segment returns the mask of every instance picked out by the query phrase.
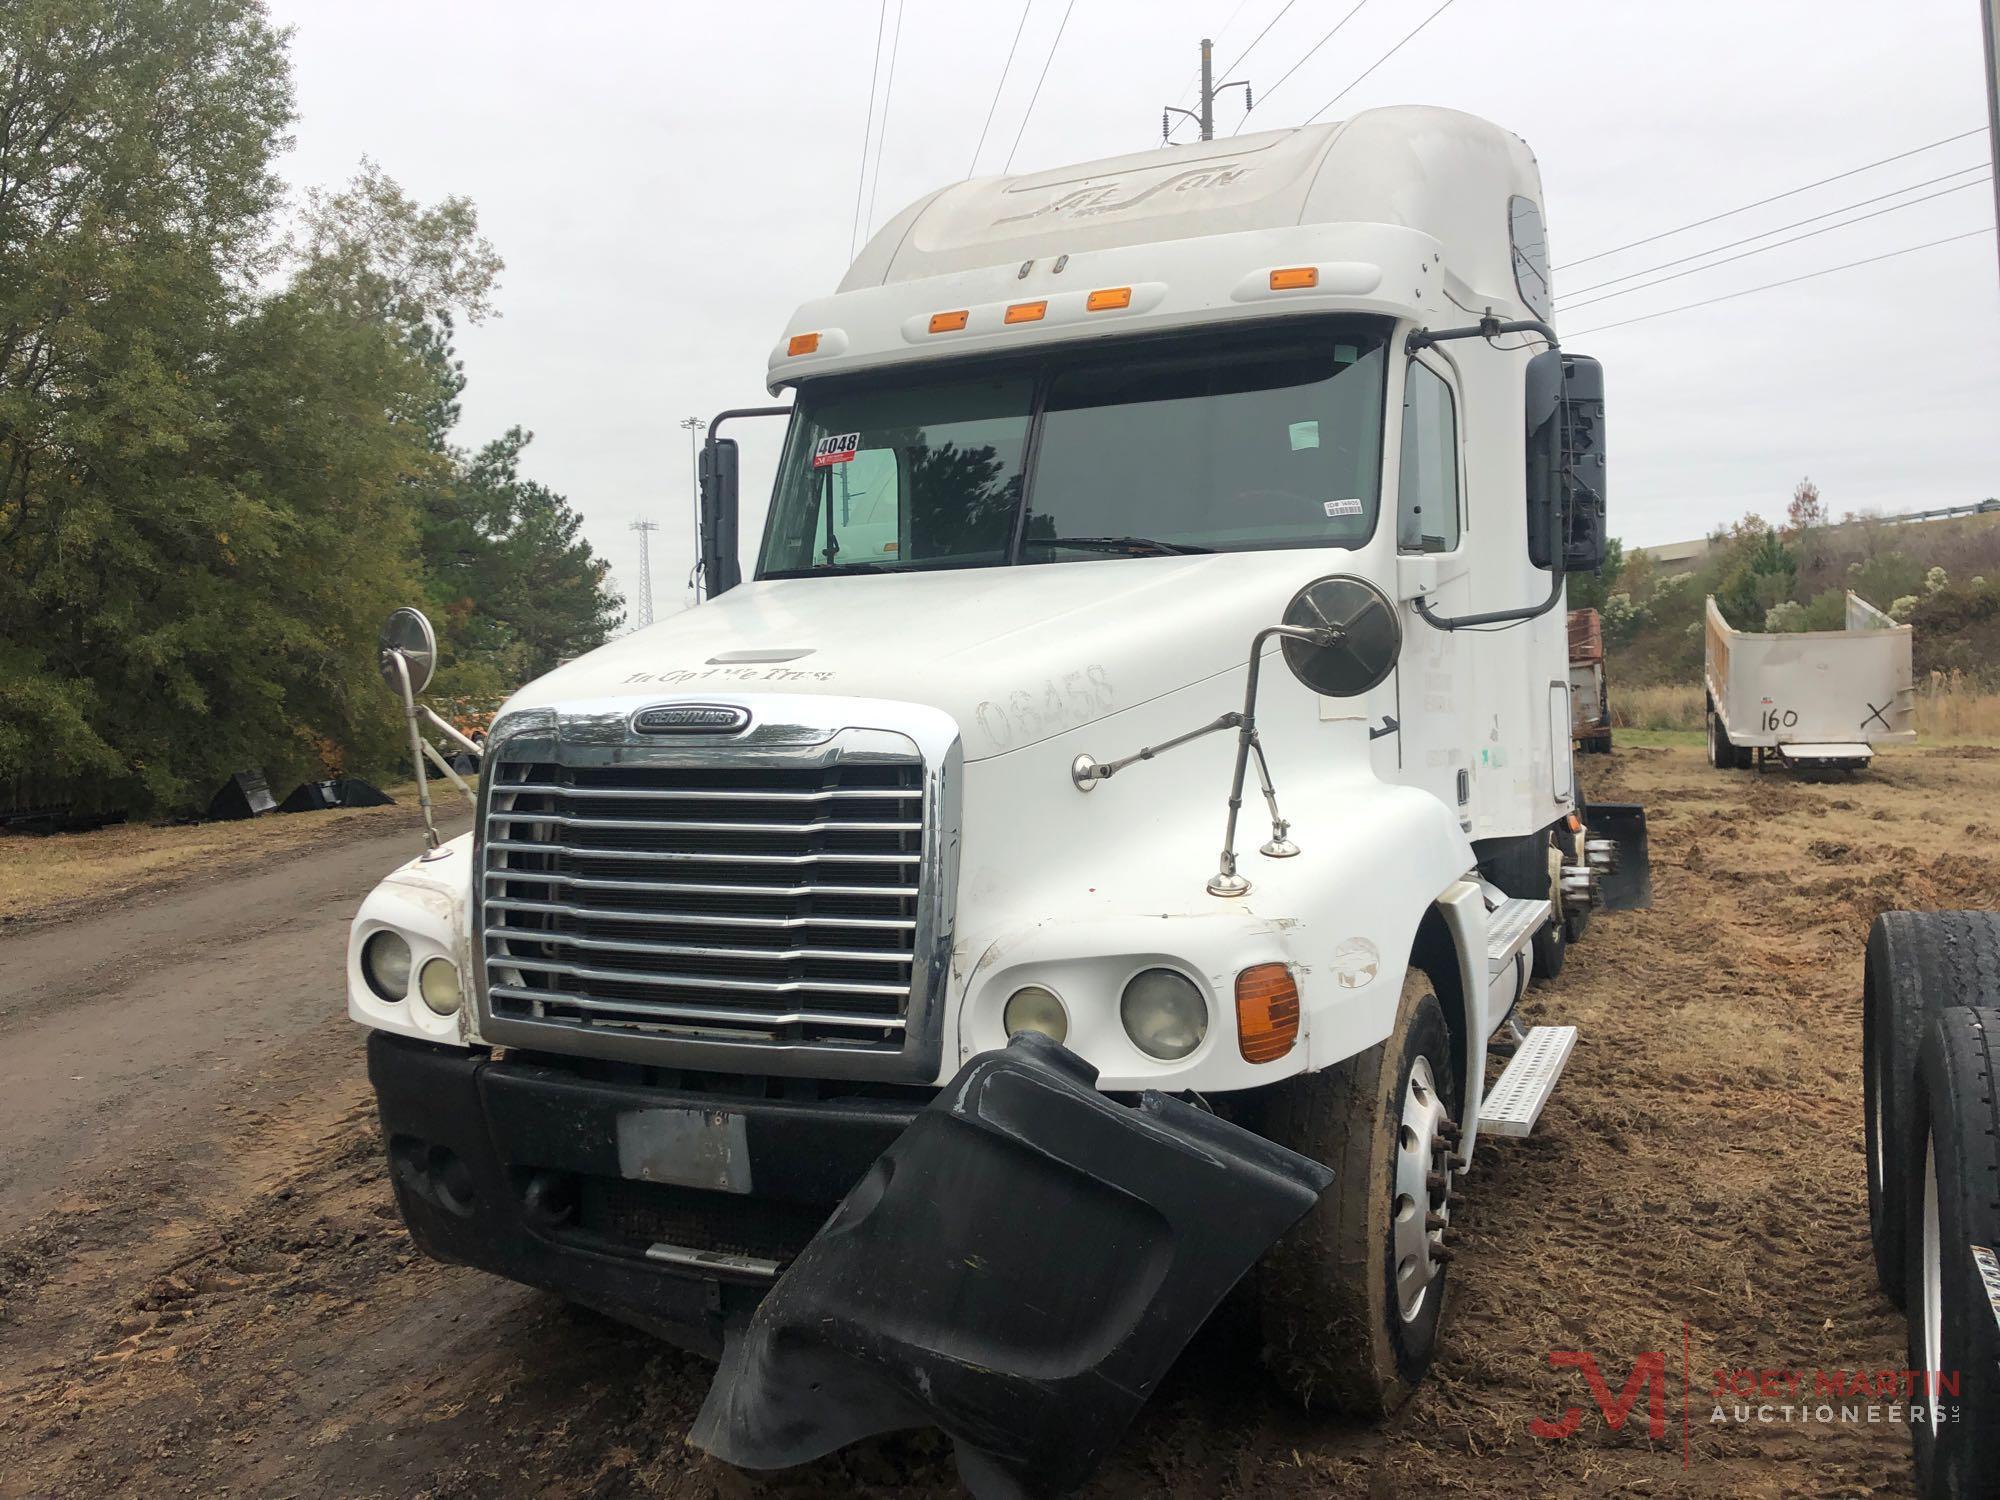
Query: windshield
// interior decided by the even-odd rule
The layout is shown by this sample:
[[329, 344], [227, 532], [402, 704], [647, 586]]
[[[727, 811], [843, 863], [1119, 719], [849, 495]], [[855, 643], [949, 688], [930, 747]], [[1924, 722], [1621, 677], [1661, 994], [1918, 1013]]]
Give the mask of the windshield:
[[1071, 349], [967, 377], [905, 372], [892, 381], [845, 381], [802, 390], [780, 468], [758, 576], [1076, 561], [1099, 557], [1311, 546], [1360, 547], [1372, 536], [1378, 504], [1385, 365], [1383, 337], [1375, 325], [1323, 324], [1250, 339], [1206, 336], [1148, 343], [1112, 361], [1095, 345], [1086, 364]]

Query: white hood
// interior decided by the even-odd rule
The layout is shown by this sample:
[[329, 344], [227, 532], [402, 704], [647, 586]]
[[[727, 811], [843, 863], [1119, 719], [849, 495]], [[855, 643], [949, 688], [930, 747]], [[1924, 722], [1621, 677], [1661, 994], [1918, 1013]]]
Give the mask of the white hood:
[[617, 640], [530, 684], [509, 703], [508, 711], [614, 698], [644, 702], [781, 693], [892, 700], [933, 705], [957, 721], [968, 761], [1018, 749], [1245, 664], [1254, 631], [1277, 621], [1297, 587], [1330, 571], [1362, 571], [1357, 554], [1313, 549], [777, 580], [743, 584], [720, 598]]

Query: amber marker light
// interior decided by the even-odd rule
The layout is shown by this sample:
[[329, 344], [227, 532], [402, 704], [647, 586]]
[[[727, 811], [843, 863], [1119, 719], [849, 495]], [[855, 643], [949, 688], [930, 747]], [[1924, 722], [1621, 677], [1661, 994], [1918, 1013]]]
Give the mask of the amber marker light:
[[788, 342], [788, 356], [799, 356], [817, 352], [821, 335], [817, 332], [793, 335]]
[[1130, 306], [1132, 289], [1128, 286], [1096, 290], [1089, 294], [1086, 305], [1087, 311], [1122, 309]]
[[1240, 1051], [1245, 1060], [1254, 1063], [1272, 1062], [1286, 1055], [1296, 1043], [1300, 1021], [1300, 1003], [1296, 983], [1288, 965], [1269, 962], [1247, 968], [1238, 975], [1235, 991]]
[[1009, 325], [1037, 321], [1041, 320], [1045, 315], [1047, 307], [1046, 301], [1035, 301], [1010, 305], [1006, 310], [1003, 321]]
[[1309, 266], [1274, 270], [1270, 273], [1269, 282], [1271, 291], [1316, 288], [1318, 281], [1317, 268]]
[[929, 320], [928, 331], [932, 334], [965, 330], [968, 320], [968, 309], [935, 313]]

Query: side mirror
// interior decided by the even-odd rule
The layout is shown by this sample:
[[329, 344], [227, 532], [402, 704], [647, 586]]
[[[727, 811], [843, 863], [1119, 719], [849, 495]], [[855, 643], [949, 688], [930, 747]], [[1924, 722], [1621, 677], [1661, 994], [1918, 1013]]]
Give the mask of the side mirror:
[[1363, 578], [1336, 574], [1308, 584], [1296, 594], [1283, 615], [1283, 626], [1315, 633], [1318, 638], [1286, 633], [1280, 640], [1286, 666], [1301, 683], [1320, 696], [1342, 698], [1363, 695], [1387, 679], [1399, 660], [1402, 636], [1399, 613], [1383, 591]]
[[712, 437], [702, 447], [699, 463], [701, 563], [704, 596], [712, 599], [741, 583], [738, 518], [739, 462], [738, 445], [734, 439]]
[[426, 616], [415, 608], [403, 607], [392, 612], [383, 625], [379, 638], [379, 670], [391, 691], [402, 697], [406, 688], [411, 697], [422, 693], [434, 676], [437, 658], [436, 634]]
[[1603, 565], [1607, 541], [1605, 486], [1604, 402], [1601, 364], [1590, 357], [1545, 350], [1529, 360], [1525, 381], [1527, 535], [1530, 560], [1537, 567], [1571, 572], [1594, 571]]

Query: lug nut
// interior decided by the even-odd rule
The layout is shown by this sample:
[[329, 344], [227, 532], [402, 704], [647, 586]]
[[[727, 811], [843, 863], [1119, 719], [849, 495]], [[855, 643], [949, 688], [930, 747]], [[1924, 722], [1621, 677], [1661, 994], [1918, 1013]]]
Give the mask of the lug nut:
[[1426, 1184], [1429, 1190], [1434, 1193], [1450, 1194], [1450, 1181], [1446, 1174], [1434, 1171], [1427, 1174], [1426, 1179]]
[[1429, 1252], [1432, 1262], [1447, 1263], [1455, 1259], [1455, 1251], [1448, 1247], [1441, 1244], [1431, 1243]]
[[1427, 1211], [1425, 1218], [1425, 1227], [1427, 1232], [1442, 1231], [1448, 1227], [1449, 1221], [1445, 1216], [1440, 1215], [1433, 1211]]

